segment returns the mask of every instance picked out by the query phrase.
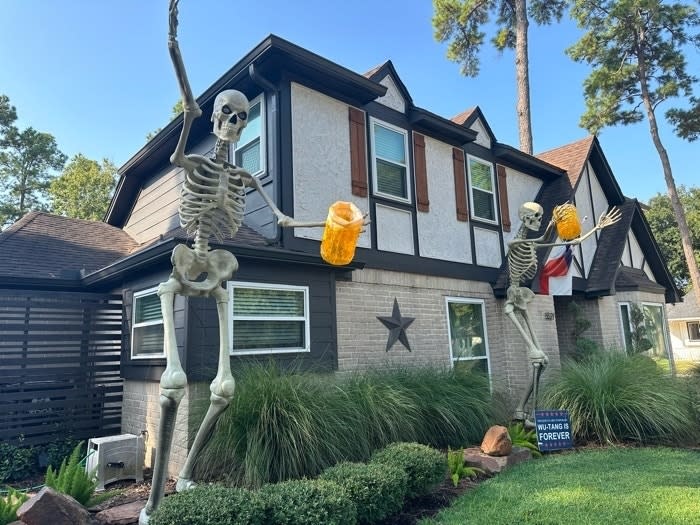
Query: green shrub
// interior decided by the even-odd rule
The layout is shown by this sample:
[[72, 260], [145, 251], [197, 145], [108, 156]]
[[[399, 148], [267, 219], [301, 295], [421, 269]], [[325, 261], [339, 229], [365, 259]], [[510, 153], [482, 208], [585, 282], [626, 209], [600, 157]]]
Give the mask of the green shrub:
[[446, 458], [443, 453], [428, 446], [416, 443], [394, 443], [374, 453], [372, 457], [372, 462], [397, 466], [403, 469], [408, 474], [407, 498], [411, 499], [428, 493], [438, 484], [444, 480], [447, 470]]
[[256, 493], [240, 488], [232, 488], [214, 485], [208, 486], [199, 486], [187, 491], [166, 497], [150, 518], [149, 525], [261, 525], [265, 523], [265, 508], [261, 497]]
[[448, 448], [447, 459], [447, 465], [450, 477], [455, 487], [457, 487], [460, 479], [469, 478], [473, 477], [484, 471], [476, 467], [466, 466], [464, 462], [464, 449], [452, 450]]
[[509, 424], [508, 431], [513, 447], [520, 447], [529, 449], [533, 457], [540, 457], [543, 455], [539, 450], [537, 442], [537, 436], [535, 430], [526, 430], [522, 422]]
[[357, 510], [348, 493], [339, 485], [329, 480], [313, 479], [302, 479], [283, 482], [264, 486], [260, 491], [267, 510], [268, 522], [275, 525], [352, 525], [356, 523]]
[[0, 443], [0, 483], [16, 481], [22, 480], [31, 476], [37, 472], [35, 452], [32, 448], [18, 446], [7, 443]]
[[654, 443], [683, 443], [692, 438], [697, 430], [694, 426], [690, 395], [684, 384], [665, 373], [649, 358], [642, 356], [629, 357], [616, 351], [578, 363], [569, 363], [562, 371], [560, 378], [547, 387], [540, 405], [569, 411], [573, 435], [578, 441], [610, 443], [621, 442]]
[[345, 489], [356, 507], [358, 523], [363, 524], [375, 523], [401, 510], [406, 495], [408, 478], [406, 472], [400, 467], [387, 464], [372, 464], [343, 462], [322, 472], [321, 479], [333, 481]]
[[68, 437], [67, 438], [54, 440], [46, 445], [38, 447], [38, 455], [41, 461], [41, 465], [47, 466], [51, 466], [55, 469], [58, 469], [65, 458], [69, 457], [73, 449], [79, 444], [79, 440]]
[[86, 473], [84, 467], [81, 462], [84, 442], [80, 442], [75, 447], [69, 457], [63, 460], [57, 472], [49, 465], [45, 477], [45, 485], [70, 496], [83, 505], [87, 504], [94, 492], [97, 482], [94, 472]]
[[6, 525], [18, 520], [16, 512], [24, 502], [28, 500], [28, 496], [26, 494], [16, 491], [11, 488], [8, 488], [7, 494], [3, 496], [0, 496], [0, 525]]

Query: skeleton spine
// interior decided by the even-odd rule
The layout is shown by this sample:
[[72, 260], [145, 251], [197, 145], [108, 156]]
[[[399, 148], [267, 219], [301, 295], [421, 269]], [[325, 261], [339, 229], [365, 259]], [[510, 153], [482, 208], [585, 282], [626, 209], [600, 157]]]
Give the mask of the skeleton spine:
[[212, 224], [209, 214], [202, 214], [198, 220], [198, 226], [196, 230], [194, 244], [194, 251], [197, 258], [202, 259], [206, 258], [209, 250], [209, 239], [212, 233]]

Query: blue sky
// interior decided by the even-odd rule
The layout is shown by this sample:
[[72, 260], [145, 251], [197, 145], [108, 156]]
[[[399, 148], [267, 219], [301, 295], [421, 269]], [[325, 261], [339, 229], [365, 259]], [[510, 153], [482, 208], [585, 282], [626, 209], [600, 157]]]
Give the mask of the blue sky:
[[[71, 0], [62, 2], [43, 0], [1, 0], [0, 5], [0, 93], [8, 95], [18, 111], [20, 127], [30, 126], [54, 134], [61, 149], [70, 156], [80, 152], [93, 159], [108, 158], [121, 166], [144, 144], [146, 133], [166, 124], [179, 94], [167, 50], [167, 0]], [[499, 141], [518, 147], [513, 53], [500, 54], [489, 45], [483, 46], [481, 76], [469, 79], [460, 75], [459, 66], [445, 59], [446, 45], [435, 42], [431, 25], [432, 3], [427, 0], [344, 1], [330, 0], [262, 0], [253, 4], [229, 0], [180, 0], [180, 43], [193, 91], [198, 95], [271, 32], [361, 74], [390, 58], [417, 105], [449, 118], [472, 106], [479, 105]], [[535, 153], [586, 137], [586, 132], [577, 125], [584, 106], [581, 85], [589, 70], [585, 65], [574, 63], [563, 53], [581, 34], [570, 20], [554, 26], [530, 26], [531, 97]], [[644, 200], [665, 189], [661, 165], [650, 138], [647, 123], [604, 130], [599, 138], [609, 163], [626, 195]], [[677, 184], [700, 185], [700, 170], [697, 159], [700, 145], [677, 139], [667, 125], [660, 130], [670, 156]], [[700, 57], [689, 57], [692, 71], [700, 71]]]

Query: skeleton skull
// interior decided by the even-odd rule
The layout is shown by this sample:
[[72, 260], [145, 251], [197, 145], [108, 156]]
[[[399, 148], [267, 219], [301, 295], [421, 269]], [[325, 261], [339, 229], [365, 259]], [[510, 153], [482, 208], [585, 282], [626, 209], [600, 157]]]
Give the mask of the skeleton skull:
[[237, 142], [241, 134], [247, 123], [249, 108], [249, 103], [244, 94], [236, 90], [225, 90], [218, 94], [215, 100], [211, 120], [213, 123], [213, 133], [220, 139], [227, 142]]
[[538, 203], [532, 202], [525, 202], [519, 209], [519, 217], [523, 222], [523, 223], [529, 230], [538, 231], [540, 228], [543, 215], [543, 208]]

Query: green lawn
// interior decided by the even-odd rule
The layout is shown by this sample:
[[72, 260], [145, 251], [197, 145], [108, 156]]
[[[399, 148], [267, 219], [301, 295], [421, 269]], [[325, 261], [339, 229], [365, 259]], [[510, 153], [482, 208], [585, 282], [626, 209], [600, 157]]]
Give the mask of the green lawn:
[[452, 525], [477, 524], [489, 525], [525, 523], [543, 525], [601, 525], [621, 524], [652, 525], [700, 524], [700, 452], [660, 448], [611, 448], [553, 455], [519, 465], [483, 483], [476, 489], [467, 493], [433, 519], [421, 521], [421, 525], [436, 524]]

